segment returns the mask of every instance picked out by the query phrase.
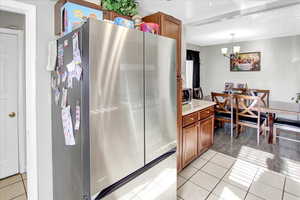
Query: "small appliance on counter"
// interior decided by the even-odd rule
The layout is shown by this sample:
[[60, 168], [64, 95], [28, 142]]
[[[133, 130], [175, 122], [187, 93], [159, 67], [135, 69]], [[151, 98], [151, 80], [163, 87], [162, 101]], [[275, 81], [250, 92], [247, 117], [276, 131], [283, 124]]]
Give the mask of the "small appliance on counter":
[[190, 88], [185, 88], [184, 90], [183, 88], [182, 95], [182, 102], [183, 104], [187, 104], [191, 102], [192, 100], [193, 94], [193, 90]]

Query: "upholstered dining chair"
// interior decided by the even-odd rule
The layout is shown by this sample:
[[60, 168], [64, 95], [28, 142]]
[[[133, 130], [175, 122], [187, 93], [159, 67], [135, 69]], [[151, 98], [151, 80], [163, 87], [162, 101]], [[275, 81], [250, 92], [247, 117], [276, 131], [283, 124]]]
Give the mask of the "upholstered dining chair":
[[232, 95], [229, 94], [219, 93], [212, 92], [211, 95], [212, 101], [214, 101], [216, 103], [215, 108], [215, 120], [221, 123], [223, 127], [224, 122], [225, 123], [231, 123], [233, 113], [232, 106]]
[[300, 140], [296, 140], [285, 137], [280, 137], [277, 131], [278, 129], [285, 130], [293, 132], [300, 133], [300, 122], [299, 120], [295, 120], [282, 118], [277, 118], [274, 120], [273, 133], [273, 144], [275, 144], [277, 139], [277, 138], [286, 139], [284, 140], [289, 140], [297, 142], [300, 142]]
[[236, 136], [238, 137], [240, 133], [240, 131], [239, 127], [243, 127], [244, 126], [254, 128], [258, 129], [257, 130], [257, 144], [259, 144], [259, 138], [262, 131], [266, 131], [265, 122], [265, 118], [261, 117], [260, 107], [261, 103], [261, 101], [260, 97], [244, 95], [234, 95], [235, 101], [236, 107], [235, 105], [236, 115], [236, 120], [235, 118], [237, 128], [236, 129]]

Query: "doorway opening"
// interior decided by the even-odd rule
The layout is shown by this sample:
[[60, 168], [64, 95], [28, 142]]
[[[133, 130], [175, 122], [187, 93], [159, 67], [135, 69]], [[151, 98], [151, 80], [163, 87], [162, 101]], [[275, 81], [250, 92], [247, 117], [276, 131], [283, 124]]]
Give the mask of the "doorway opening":
[[[0, 170], [0, 178], [4, 180], [0, 184], [0, 195], [1, 199], [23, 199], [38, 200], [37, 144], [36, 125], [37, 121], [36, 114], [36, 24], [36, 6], [29, 4], [11, 0], [2, 0], [0, 3], [0, 10], [2, 13], [0, 20], [4, 25], [1, 29], [0, 56], [0, 87], [1, 113], [0, 121], [10, 134], [5, 134], [2, 127], [0, 135], [1, 144], [0, 149], [0, 157], [1, 161]], [[14, 24], [14, 17], [5, 17], [8, 15], [15, 15], [23, 18], [21, 27], [18, 27], [19, 24]], [[28, 185], [28, 189], [27, 193], [23, 194], [21, 184], [14, 184], [21, 179], [24, 187]], [[8, 189], [10, 187], [1, 187], [8, 184], [15, 187]], [[10, 179], [4, 179], [9, 175]], [[20, 174], [15, 177], [14, 174]], [[23, 174], [25, 171], [27, 175]]]
[[24, 46], [25, 42], [24, 38], [25, 22], [25, 15], [6, 11], [0, 10], [0, 75], [1, 79], [0, 84], [0, 114], [1, 112], [0, 123], [1, 128], [0, 135], [0, 144], [1, 148], [0, 157], [0, 196], [6, 199], [20, 197], [26, 199], [27, 191], [26, 158], [26, 142], [25, 119], [25, 73]]

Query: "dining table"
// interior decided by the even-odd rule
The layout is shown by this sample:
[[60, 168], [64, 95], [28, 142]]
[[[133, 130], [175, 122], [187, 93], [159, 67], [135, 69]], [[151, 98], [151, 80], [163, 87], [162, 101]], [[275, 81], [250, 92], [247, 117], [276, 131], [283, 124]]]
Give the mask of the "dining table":
[[275, 101], [269, 101], [268, 104], [264, 104], [262, 103], [257, 106], [257, 110], [258, 110], [263, 113], [266, 113], [268, 118], [269, 135], [268, 142], [269, 144], [273, 143], [273, 133], [274, 121], [276, 117], [276, 115], [281, 114], [287, 115], [291, 115], [296, 116], [299, 121], [300, 111], [300, 104], [295, 103], [291, 102]]
[[[276, 118], [276, 116], [280, 114], [292, 116], [296, 116], [298, 121], [299, 119], [300, 121], [300, 104], [294, 103], [295, 102], [275, 101], [269, 101], [267, 104], [262, 102], [255, 107], [253, 108], [257, 110], [258, 110], [262, 113], [266, 113], [268, 120], [269, 134], [268, 143], [271, 144], [273, 143], [273, 132], [274, 122]], [[231, 121], [231, 138], [233, 135], [233, 118]], [[212, 101], [211, 96], [205, 96], [203, 99]], [[233, 96], [235, 95], [239, 95], [239, 93], [234, 93]], [[233, 114], [233, 105], [231, 109], [232, 111]], [[235, 104], [233, 103], [233, 101], [231, 105]]]

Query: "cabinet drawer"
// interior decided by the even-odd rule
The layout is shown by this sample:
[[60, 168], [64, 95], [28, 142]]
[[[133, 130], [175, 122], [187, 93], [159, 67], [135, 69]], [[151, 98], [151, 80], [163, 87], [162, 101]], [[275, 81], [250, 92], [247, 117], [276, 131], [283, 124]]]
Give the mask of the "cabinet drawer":
[[205, 119], [213, 115], [214, 115], [214, 107], [209, 107], [211, 108], [208, 108], [200, 112], [200, 120]]
[[192, 124], [198, 121], [198, 113], [194, 113], [190, 114], [186, 116], [183, 117], [183, 127], [187, 126], [188, 125]]

